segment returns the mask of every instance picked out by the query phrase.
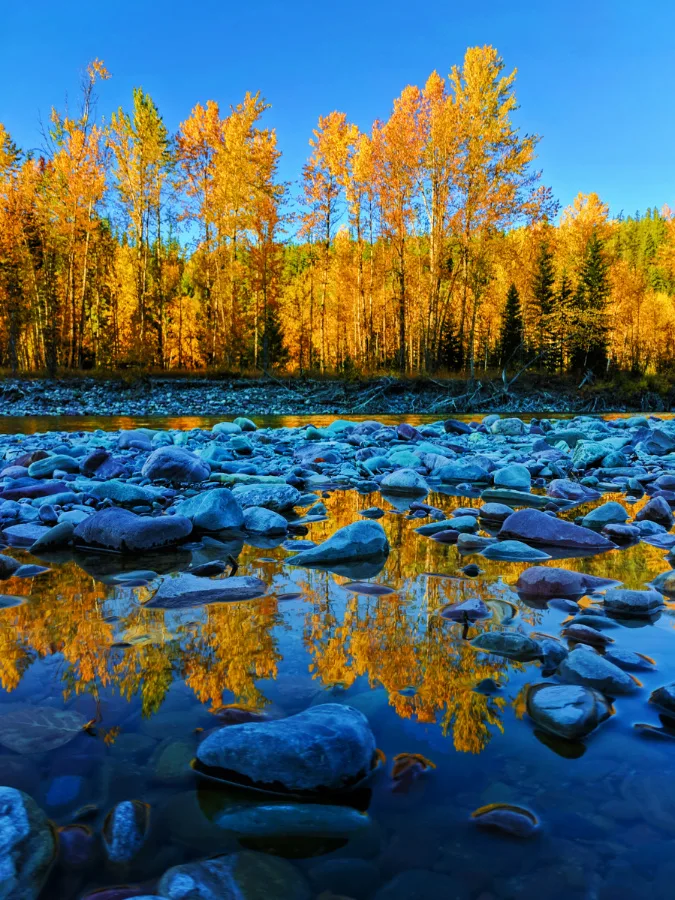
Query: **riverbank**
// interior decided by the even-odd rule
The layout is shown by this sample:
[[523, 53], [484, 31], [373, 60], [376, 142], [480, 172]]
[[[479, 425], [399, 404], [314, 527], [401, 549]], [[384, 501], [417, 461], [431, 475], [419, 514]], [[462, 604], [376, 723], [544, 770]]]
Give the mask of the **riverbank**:
[[405, 380], [387, 378], [353, 381], [298, 379], [230, 379], [145, 377], [134, 380], [86, 378], [40, 379], [3, 379], [0, 383], [0, 416], [83, 415], [178, 416], [291, 415], [297, 414], [376, 415], [437, 414], [441, 416], [463, 413], [537, 413], [664, 412], [675, 411], [675, 389], [667, 384], [657, 387], [645, 381], [625, 381], [620, 384], [583, 386], [549, 377], [530, 376], [507, 388], [500, 382], [484, 379], [471, 383], [459, 379], [445, 380], [427, 379]]

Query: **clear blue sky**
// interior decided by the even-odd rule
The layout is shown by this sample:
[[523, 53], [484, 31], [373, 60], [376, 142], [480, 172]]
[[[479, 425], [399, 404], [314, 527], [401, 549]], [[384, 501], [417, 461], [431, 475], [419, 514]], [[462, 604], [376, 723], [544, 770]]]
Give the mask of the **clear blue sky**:
[[538, 161], [557, 198], [566, 206], [579, 191], [597, 191], [615, 213], [675, 203], [675, 3], [671, 0], [583, 0], [465, 0], [461, 3], [436, 0], [338, 0], [334, 3], [269, 0], [196, 0], [192, 3], [142, 0], [61, 0], [32, 0], [23, 4], [4, 0], [0, 28], [0, 117], [21, 147], [40, 145], [39, 117], [46, 119], [52, 104], [62, 107], [67, 95], [75, 99], [81, 71], [96, 55], [104, 60], [114, 77], [99, 89], [99, 111], [105, 113], [129, 101], [132, 86], [140, 85], [152, 95], [172, 131], [197, 102], [215, 99], [226, 109], [248, 90], [260, 90], [272, 105], [266, 121], [277, 129], [284, 156], [281, 173], [284, 179], [296, 178], [308, 152], [307, 142], [318, 116], [339, 108], [362, 128], [387, 115], [393, 99], [407, 83], [422, 84], [433, 68], [445, 75], [469, 45], [491, 43], [499, 49], [509, 70], [518, 67], [519, 123], [524, 130], [542, 134]]

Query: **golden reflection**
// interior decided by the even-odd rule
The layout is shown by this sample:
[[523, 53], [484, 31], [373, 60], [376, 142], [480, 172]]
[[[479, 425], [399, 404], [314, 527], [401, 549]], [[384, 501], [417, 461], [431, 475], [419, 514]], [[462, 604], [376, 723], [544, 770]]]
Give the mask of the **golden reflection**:
[[[269, 594], [260, 600], [180, 611], [145, 608], [151, 589], [116, 587], [100, 582], [71, 559], [53, 563], [50, 572], [34, 579], [13, 578], [3, 582], [3, 593], [25, 597], [25, 604], [0, 610], [0, 684], [7, 695], [17, 689], [33, 662], [52, 660], [45, 676], [66, 699], [88, 692], [98, 701], [104, 690], [139, 703], [145, 717], [160, 711], [171, 685], [181, 681], [193, 691], [196, 701], [215, 710], [231, 700], [249, 710], [261, 710], [270, 702], [262, 682], [285, 678], [287, 665], [304, 678], [326, 692], [336, 686], [359, 693], [358, 678], [386, 691], [390, 708], [400, 717], [437, 725], [460, 752], [479, 753], [502, 728], [507, 706], [520, 716], [524, 708], [521, 695], [508, 695], [509, 676], [524, 671], [523, 665], [476, 652], [462, 636], [462, 628], [435, 615], [442, 606], [475, 597], [487, 603], [494, 615], [470, 628], [468, 637], [499, 627], [515, 627], [528, 634], [542, 625], [545, 611], [525, 604], [512, 589], [525, 564], [488, 561], [479, 556], [462, 557], [455, 546], [439, 544], [412, 531], [421, 521], [396, 512], [378, 495], [367, 496], [336, 490], [325, 498], [329, 520], [310, 524], [309, 537], [317, 542], [358, 518], [359, 511], [376, 503], [388, 511], [381, 521], [393, 548], [377, 581], [395, 588], [395, 594], [377, 597], [349, 592], [341, 585], [352, 579], [324, 572], [284, 567], [288, 552], [280, 546], [262, 549], [246, 545], [239, 556], [240, 574], [257, 574], [270, 584]], [[639, 587], [665, 567], [663, 550], [644, 544], [592, 557], [546, 562], [615, 579], [630, 587]], [[480, 500], [434, 494], [429, 500], [447, 512], [459, 506], [480, 505]], [[460, 571], [467, 561], [477, 561], [484, 574], [469, 580]], [[102, 722], [98, 724], [108, 743], [116, 738], [115, 724]], [[301, 598], [284, 603], [274, 597], [289, 592], [301, 592]], [[32, 558], [24, 551], [6, 550], [24, 561]], [[565, 515], [572, 520], [591, 506], [570, 511]], [[640, 503], [628, 507], [632, 515], [640, 508]], [[485, 681], [489, 689], [475, 689]]]

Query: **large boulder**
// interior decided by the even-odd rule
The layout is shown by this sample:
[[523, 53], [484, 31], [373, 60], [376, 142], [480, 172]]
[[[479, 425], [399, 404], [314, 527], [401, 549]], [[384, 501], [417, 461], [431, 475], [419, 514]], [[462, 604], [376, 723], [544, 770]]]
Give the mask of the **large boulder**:
[[192, 522], [183, 516], [139, 516], [128, 510], [113, 507], [96, 512], [77, 525], [73, 534], [74, 543], [79, 546], [121, 552], [133, 552], [154, 550], [174, 545], [184, 540], [192, 532]]
[[484, 468], [477, 464], [468, 462], [451, 462], [439, 469], [436, 473], [442, 482], [451, 484], [456, 483], [487, 483], [491, 480], [491, 476]]
[[500, 487], [522, 491], [529, 491], [531, 487], [531, 475], [527, 467], [521, 464], [511, 464], [497, 470], [494, 474], [493, 482], [496, 487]]
[[261, 596], [268, 590], [265, 582], [254, 576], [238, 576], [214, 579], [186, 573], [181, 573], [174, 576], [170, 575], [164, 577], [157, 591], [147, 604], [146, 608], [176, 609], [187, 608], [214, 603], [239, 601], [253, 599]]
[[288, 529], [288, 522], [282, 515], [264, 507], [248, 507], [244, 513], [243, 526], [244, 530], [253, 534], [259, 534], [265, 536], [284, 535]]
[[353, 523], [338, 530], [330, 538], [318, 545], [291, 557], [288, 561], [289, 565], [313, 568], [329, 567], [335, 564], [388, 556], [389, 545], [385, 531], [378, 522], [367, 520]]
[[247, 723], [225, 727], [211, 733], [198, 747], [197, 757], [202, 766], [225, 771], [245, 782], [295, 792], [339, 791], [350, 787], [369, 774], [372, 768], [376, 749], [374, 737], [366, 718], [359, 710], [340, 704], [324, 704], [311, 707], [300, 713], [280, 720]]
[[54, 829], [44, 813], [29, 795], [10, 787], [0, 787], [0, 900], [36, 900], [57, 853], [57, 843]]
[[547, 488], [547, 495], [552, 498], [569, 500], [576, 503], [587, 502], [601, 498], [601, 493], [589, 487], [567, 479], [554, 479], [549, 484]]
[[208, 479], [211, 470], [208, 463], [184, 448], [173, 446], [164, 446], [153, 451], [146, 460], [142, 468], [142, 475], [152, 481], [166, 481], [177, 484], [202, 482]]
[[558, 669], [558, 674], [563, 681], [568, 683], [592, 688], [610, 696], [615, 696], [633, 693], [637, 690], [638, 684], [632, 677], [588, 646], [582, 645], [576, 647], [560, 665]]
[[250, 507], [263, 507], [278, 512], [284, 512], [291, 511], [299, 502], [302, 495], [296, 488], [288, 484], [239, 484], [234, 487], [232, 493], [243, 509]]
[[523, 509], [512, 514], [503, 524], [499, 534], [500, 539], [513, 539], [536, 545], [595, 552], [599, 552], [612, 549], [616, 546], [605, 537], [594, 531], [554, 517], [535, 509]]
[[205, 491], [178, 504], [176, 508], [176, 513], [189, 519], [195, 528], [205, 531], [215, 531], [240, 528], [244, 520], [243, 511], [233, 492], [226, 488], [217, 488]]
[[675, 519], [668, 503], [663, 497], [659, 496], [650, 499], [635, 517], [636, 521], [650, 521], [655, 522], [669, 530], [673, 527]]
[[158, 888], [161, 897], [167, 900], [310, 900], [311, 891], [303, 875], [287, 860], [268, 854], [249, 851], [243, 851], [202, 861], [186, 863], [169, 869], [160, 880]]
[[603, 694], [593, 689], [577, 685], [544, 683], [530, 687], [527, 693], [526, 705], [528, 714], [539, 726], [555, 735], [570, 740], [577, 740], [589, 734], [611, 715], [611, 708]]
[[597, 507], [587, 514], [583, 519], [583, 526], [587, 528], [601, 530], [606, 526], [612, 524], [624, 524], [628, 518], [628, 514], [623, 506], [619, 502], [611, 501]]
[[411, 468], [404, 468], [395, 471], [385, 476], [380, 484], [382, 492], [387, 492], [397, 494], [426, 495], [429, 491], [429, 488], [424, 478]]
[[606, 591], [604, 599], [604, 606], [607, 612], [617, 617], [634, 618], [648, 618], [656, 614], [663, 608], [664, 603], [662, 595], [653, 589], [647, 591], [623, 589], [611, 589]]
[[542, 566], [535, 566], [522, 571], [516, 583], [516, 591], [526, 596], [534, 596], [543, 598], [580, 597], [587, 592], [617, 585], [616, 581], [556, 567]]

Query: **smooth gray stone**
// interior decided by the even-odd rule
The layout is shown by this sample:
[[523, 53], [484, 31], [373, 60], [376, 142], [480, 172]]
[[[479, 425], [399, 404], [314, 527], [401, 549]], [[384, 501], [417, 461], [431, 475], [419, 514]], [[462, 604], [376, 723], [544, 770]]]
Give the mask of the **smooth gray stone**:
[[228, 726], [210, 734], [198, 747], [197, 756], [202, 765], [234, 772], [260, 785], [279, 785], [289, 791], [338, 791], [349, 787], [371, 771], [375, 750], [375, 740], [365, 715], [354, 708], [340, 704], [322, 704], [281, 720]]
[[149, 602], [145, 604], [145, 608], [179, 609], [215, 603], [242, 601], [256, 598], [266, 594], [267, 588], [265, 582], [254, 576], [238, 576], [212, 579], [187, 573], [181, 573], [174, 576], [169, 575], [164, 577], [157, 591]]
[[158, 891], [165, 900], [310, 900], [311, 892], [303, 874], [288, 861], [272, 855], [250, 851], [244, 851], [227, 855], [176, 866], [168, 870], [159, 881]]
[[298, 505], [302, 494], [293, 486], [286, 484], [238, 484], [233, 488], [232, 493], [243, 509], [250, 507], [264, 507], [276, 512], [284, 512], [291, 511], [294, 506]]
[[544, 683], [530, 688], [527, 695], [527, 713], [542, 729], [569, 740], [577, 740], [586, 736], [611, 715], [611, 708], [604, 695], [593, 689], [577, 685], [563, 684], [548, 684]]
[[353, 523], [338, 530], [328, 539], [315, 547], [300, 553], [287, 561], [291, 566], [314, 567], [328, 567], [334, 564], [369, 559], [377, 557], [386, 557], [389, 552], [389, 544], [384, 529], [378, 522], [367, 520]]
[[217, 488], [204, 491], [178, 504], [176, 508], [176, 513], [189, 519], [195, 528], [209, 532], [240, 528], [244, 520], [243, 511], [233, 492], [226, 488]]
[[634, 679], [590, 647], [583, 645], [578, 645], [559, 666], [558, 673], [561, 679], [568, 683], [592, 688], [610, 696], [616, 696], [633, 693], [639, 688]]
[[176, 544], [185, 539], [192, 532], [192, 524], [189, 519], [179, 516], [139, 516], [128, 510], [112, 507], [90, 515], [76, 526], [73, 536], [76, 545], [122, 552], [134, 552], [162, 548]]

